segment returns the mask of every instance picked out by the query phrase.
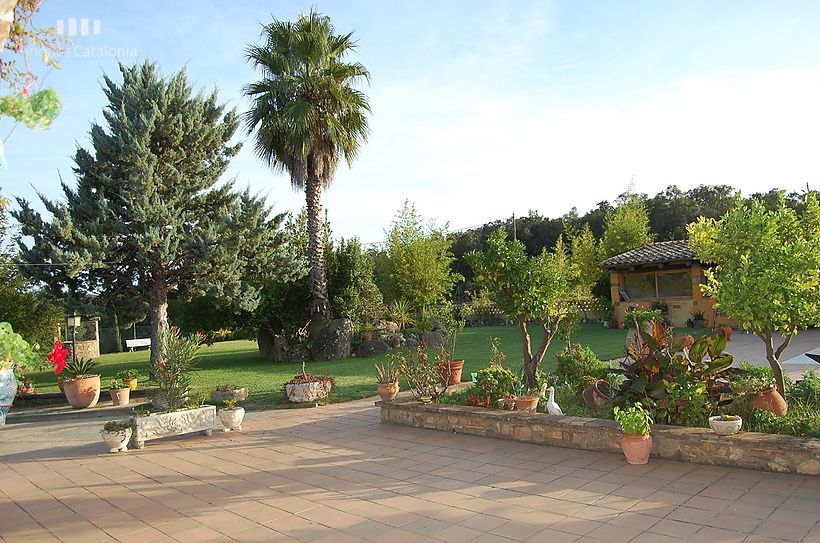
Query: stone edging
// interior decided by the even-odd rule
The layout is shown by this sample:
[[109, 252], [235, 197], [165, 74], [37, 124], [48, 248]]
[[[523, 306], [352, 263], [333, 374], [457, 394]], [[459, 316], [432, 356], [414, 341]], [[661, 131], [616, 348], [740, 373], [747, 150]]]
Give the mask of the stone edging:
[[[392, 403], [375, 402], [381, 409], [381, 422], [533, 443], [596, 451], [621, 453], [619, 428], [614, 421], [602, 419], [522, 413], [483, 408], [451, 405], [428, 404], [412, 401], [400, 401]], [[707, 464], [810, 475], [820, 475], [820, 439], [750, 432], [742, 432], [733, 436], [719, 436], [709, 429], [659, 425], [652, 425], [653, 457]]]

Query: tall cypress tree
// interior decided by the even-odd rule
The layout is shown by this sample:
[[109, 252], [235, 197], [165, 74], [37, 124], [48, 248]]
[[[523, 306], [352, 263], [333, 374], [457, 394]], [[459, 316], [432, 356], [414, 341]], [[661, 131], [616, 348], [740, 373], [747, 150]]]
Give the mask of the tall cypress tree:
[[45, 220], [24, 200], [18, 200], [21, 209], [15, 213], [25, 235], [34, 239], [30, 247], [22, 245], [22, 258], [36, 278], [64, 295], [81, 300], [98, 299], [121, 308], [135, 301], [147, 308], [151, 319], [151, 363], [162, 360], [159, 339], [168, 326], [167, 305], [169, 293], [188, 296], [210, 293], [243, 309], [253, 310], [258, 302], [257, 280], [269, 277], [272, 270], [287, 270], [292, 267], [278, 230], [284, 216], [271, 217], [267, 205], [249, 192], [236, 193], [231, 184], [219, 181], [239, 147], [230, 143], [238, 125], [237, 115], [218, 104], [216, 92], [206, 95], [192, 91], [184, 70], [164, 79], [155, 64], [148, 62], [130, 67], [120, 65], [122, 84], [104, 75], [102, 88], [109, 102], [103, 112], [104, 126], [93, 123], [90, 130], [91, 149], [78, 148], [75, 158], [76, 190], [63, 182], [64, 202], [52, 201], [39, 195], [52, 220]]

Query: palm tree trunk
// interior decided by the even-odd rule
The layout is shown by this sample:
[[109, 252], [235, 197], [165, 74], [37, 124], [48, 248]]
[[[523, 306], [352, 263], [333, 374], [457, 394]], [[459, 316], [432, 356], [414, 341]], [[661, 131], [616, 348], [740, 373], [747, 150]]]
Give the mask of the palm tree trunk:
[[322, 183], [316, 178], [309, 175], [306, 185], [306, 202], [309, 237], [310, 289], [309, 311], [312, 318], [320, 317], [326, 320], [330, 319], [330, 310], [324, 264], [324, 225], [322, 219], [322, 206], [321, 199]]

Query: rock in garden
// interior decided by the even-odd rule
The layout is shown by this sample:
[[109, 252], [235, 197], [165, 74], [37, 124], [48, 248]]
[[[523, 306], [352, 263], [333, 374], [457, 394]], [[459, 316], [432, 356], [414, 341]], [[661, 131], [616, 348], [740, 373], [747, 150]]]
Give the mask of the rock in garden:
[[288, 344], [286, 340], [280, 336], [273, 334], [268, 327], [260, 327], [257, 336], [257, 340], [260, 356], [263, 360], [267, 360], [277, 362], [284, 362], [288, 361]]
[[394, 334], [399, 331], [399, 327], [397, 323], [390, 321], [377, 321], [374, 327], [376, 331], [385, 334]]
[[316, 337], [312, 340], [308, 346], [312, 360], [335, 360], [347, 358], [351, 355], [352, 348], [351, 343], [353, 336], [353, 326], [351, 320], [344, 318], [332, 320], [323, 328], [317, 333]]
[[301, 346], [297, 346], [289, 351], [287, 354], [287, 359], [291, 362], [301, 362], [305, 361], [310, 360], [310, 353], [307, 347]]
[[405, 342], [405, 338], [400, 334], [392, 334], [381, 338], [392, 348], [400, 348]]
[[417, 339], [413, 338], [409, 338], [405, 340], [404, 345], [404, 349], [414, 351], [418, 348], [420, 343]]
[[425, 332], [421, 334], [421, 340], [427, 347], [431, 347], [436, 348], [444, 346], [445, 339], [442, 333], [433, 331], [434, 332]]
[[379, 340], [371, 340], [369, 341], [362, 341], [357, 348], [356, 355], [359, 357], [366, 357], [386, 354], [390, 350], [390, 346], [385, 341]]

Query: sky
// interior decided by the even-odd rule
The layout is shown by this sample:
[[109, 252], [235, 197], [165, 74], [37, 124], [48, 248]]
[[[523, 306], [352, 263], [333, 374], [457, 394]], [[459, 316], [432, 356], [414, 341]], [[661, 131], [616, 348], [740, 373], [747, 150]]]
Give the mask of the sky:
[[[91, 122], [101, 122], [105, 101], [99, 85], [103, 73], [117, 77], [117, 62], [156, 61], [166, 75], [185, 67], [192, 82], [206, 93], [218, 88], [220, 100], [241, 112], [248, 108], [241, 89], [258, 76], [243, 56], [246, 45], [259, 40], [260, 25], [273, 19], [290, 20], [313, 8], [330, 16], [339, 32], [353, 32], [359, 43], [353, 58], [369, 67], [372, 80], [361, 88], [372, 101], [371, 136], [356, 161], [340, 168], [324, 200], [334, 235], [377, 243], [406, 198], [426, 217], [459, 229], [532, 211], [558, 217], [576, 206], [582, 213], [603, 200], [612, 200], [628, 188], [652, 194], [674, 183], [684, 189], [701, 184], [728, 184], [748, 193], [779, 187], [789, 190], [820, 188], [820, 2], [674, 1], [372, 0], [234, 2], [45, 0], [35, 24], [70, 29], [70, 19], [89, 19], [90, 36], [76, 36], [61, 60], [62, 70], [37, 69], [43, 86], [57, 89], [65, 109], [48, 131], [31, 130], [0, 119], [8, 170], [0, 172], [2, 193], [37, 201], [37, 191], [52, 199], [62, 198], [60, 183], [75, 184], [71, 160], [78, 146], [88, 147]], [[250, 136], [239, 130], [236, 141], [247, 141], [225, 178], [266, 196], [275, 211], [298, 211], [304, 204], [304, 195], [292, 190], [287, 176], [273, 172], [254, 155]]]

